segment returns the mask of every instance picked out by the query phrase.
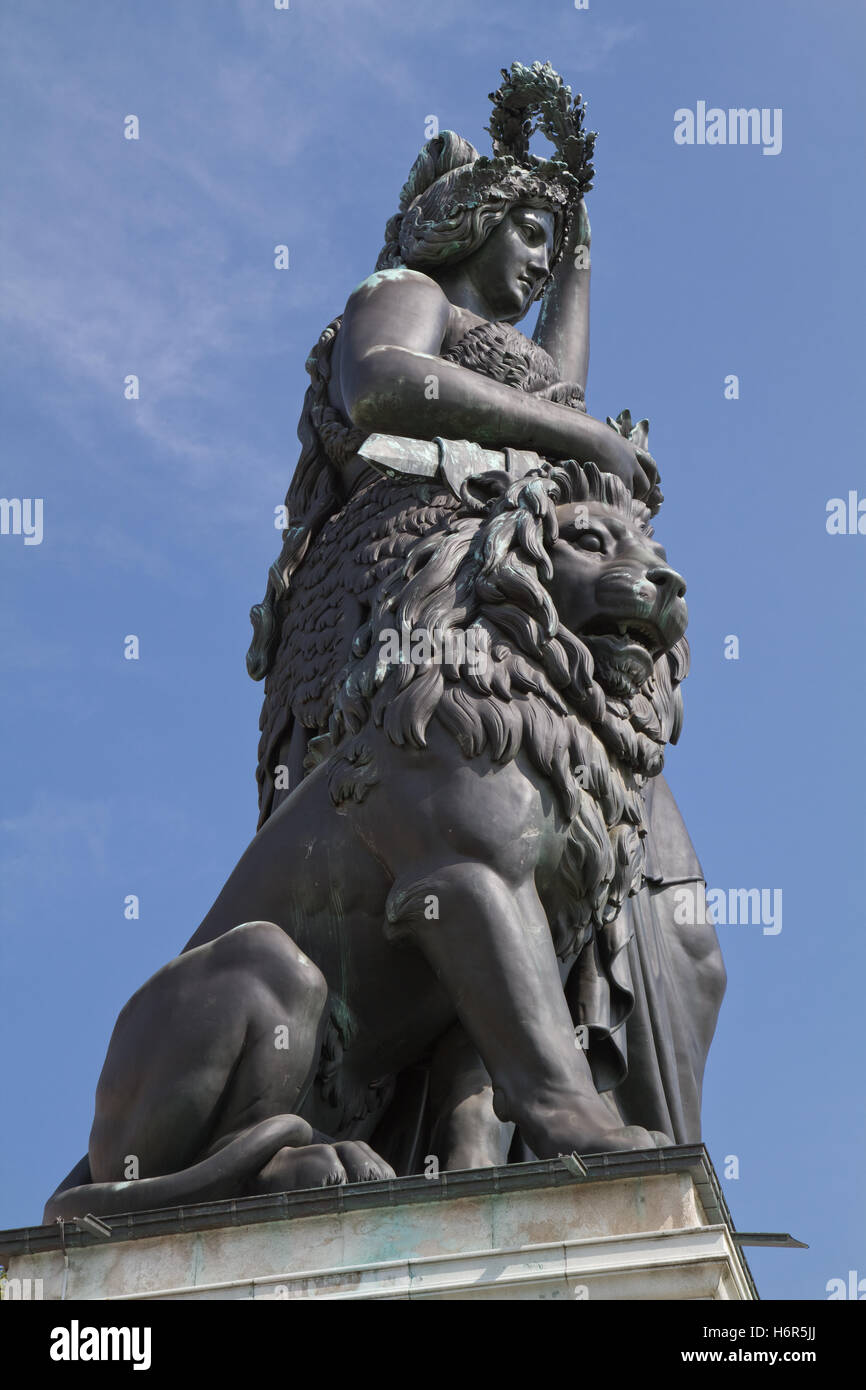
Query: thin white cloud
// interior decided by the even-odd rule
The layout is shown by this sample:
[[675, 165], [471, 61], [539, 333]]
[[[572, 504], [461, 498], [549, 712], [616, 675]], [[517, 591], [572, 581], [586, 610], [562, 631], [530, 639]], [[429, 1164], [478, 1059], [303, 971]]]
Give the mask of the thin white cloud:
[[[10, 885], [12, 880], [41, 881], [44, 877], [46, 864], [75, 861], [85, 864], [88, 874], [102, 876], [106, 870], [106, 854], [111, 822], [110, 805], [104, 800], [69, 798], [54, 793], [42, 792], [37, 796], [30, 809], [15, 816], [0, 820], [3, 845], [0, 861], [5, 882]], [[16, 895], [10, 891], [10, 901]]]

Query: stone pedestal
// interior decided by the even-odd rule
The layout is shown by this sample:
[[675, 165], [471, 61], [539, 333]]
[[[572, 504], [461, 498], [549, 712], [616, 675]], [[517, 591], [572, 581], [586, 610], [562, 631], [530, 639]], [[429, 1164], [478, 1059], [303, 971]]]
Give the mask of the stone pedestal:
[[558, 1160], [368, 1184], [217, 1202], [110, 1219], [111, 1239], [99, 1239], [65, 1226], [65, 1254], [59, 1228], [38, 1227], [0, 1233], [0, 1258], [8, 1270], [7, 1294], [56, 1300], [307, 1299], [751, 1300], [758, 1297], [706, 1150], [696, 1146], [586, 1158], [587, 1177], [576, 1177]]

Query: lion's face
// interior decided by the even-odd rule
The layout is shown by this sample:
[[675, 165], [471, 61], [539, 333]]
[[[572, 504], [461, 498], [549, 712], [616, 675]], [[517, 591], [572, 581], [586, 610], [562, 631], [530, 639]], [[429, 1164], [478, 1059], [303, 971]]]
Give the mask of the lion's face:
[[620, 512], [603, 503], [591, 502], [583, 504], [563, 504], [556, 509], [560, 535], [551, 551], [554, 575], [547, 585], [562, 623], [578, 636], [592, 652], [597, 682], [612, 696], [629, 700], [652, 674], [654, 662], [685, 634], [688, 610], [683, 599], [685, 581], [667, 564], [665, 551]]

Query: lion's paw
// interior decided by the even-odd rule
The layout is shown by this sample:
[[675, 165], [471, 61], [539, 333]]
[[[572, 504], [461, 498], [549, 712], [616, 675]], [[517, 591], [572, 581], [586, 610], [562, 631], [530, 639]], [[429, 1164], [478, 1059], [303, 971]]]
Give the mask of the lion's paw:
[[346, 1180], [350, 1183], [376, 1181], [396, 1178], [396, 1173], [369, 1145], [362, 1141], [342, 1141], [334, 1144], [334, 1148], [347, 1174]]
[[661, 1131], [648, 1130], [640, 1126], [634, 1125], [620, 1128], [609, 1132], [605, 1137], [605, 1148], [598, 1151], [628, 1151], [667, 1147], [673, 1145], [673, 1140]]
[[390, 1179], [396, 1176], [393, 1169], [366, 1144], [360, 1141], [315, 1144], [296, 1148], [284, 1147], [263, 1167], [250, 1185], [250, 1194], [272, 1193]]
[[649, 1133], [656, 1147], [661, 1148], [670, 1147], [674, 1146], [675, 1142], [672, 1138], [662, 1131], [650, 1130]]

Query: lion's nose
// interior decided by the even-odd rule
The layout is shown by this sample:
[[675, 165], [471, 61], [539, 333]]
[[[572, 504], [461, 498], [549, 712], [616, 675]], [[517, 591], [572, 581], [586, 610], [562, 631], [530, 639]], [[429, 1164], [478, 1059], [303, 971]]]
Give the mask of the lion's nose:
[[668, 595], [681, 599], [686, 593], [686, 583], [682, 576], [672, 569], [664, 565], [659, 565], [654, 567], [647, 572], [647, 579], [657, 587], [667, 591]]

